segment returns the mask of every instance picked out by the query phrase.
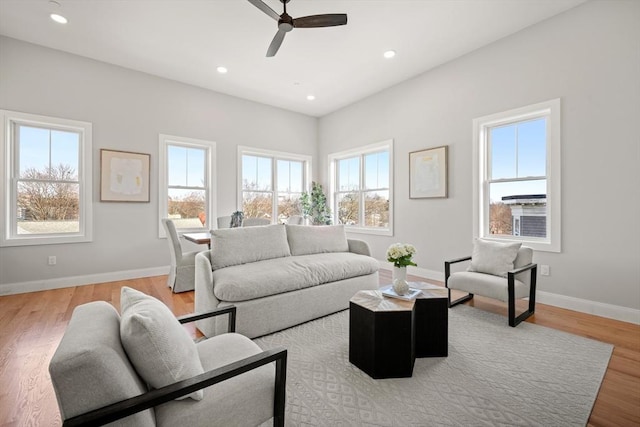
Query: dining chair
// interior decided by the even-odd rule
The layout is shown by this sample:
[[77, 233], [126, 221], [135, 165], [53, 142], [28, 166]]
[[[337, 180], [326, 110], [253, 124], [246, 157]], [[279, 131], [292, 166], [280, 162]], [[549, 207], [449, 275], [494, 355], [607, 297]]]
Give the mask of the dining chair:
[[162, 223], [166, 232], [168, 242], [171, 256], [171, 264], [168, 279], [168, 286], [176, 293], [193, 290], [195, 286], [195, 257], [198, 251], [187, 252], [183, 253], [180, 239], [177, 233], [174, 222], [171, 219], [163, 218]]
[[268, 225], [271, 223], [270, 219], [266, 218], [245, 218], [242, 223], [242, 226], [245, 227], [259, 226]]
[[231, 220], [231, 216], [221, 216], [217, 218], [217, 228], [220, 229], [226, 228], [230, 228]]

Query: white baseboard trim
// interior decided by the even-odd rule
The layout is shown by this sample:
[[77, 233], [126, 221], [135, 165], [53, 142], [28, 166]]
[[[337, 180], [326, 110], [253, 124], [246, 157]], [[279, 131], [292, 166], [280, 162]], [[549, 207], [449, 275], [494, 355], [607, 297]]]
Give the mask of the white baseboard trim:
[[[553, 306], [598, 316], [640, 325], [640, 310], [604, 303], [551, 293], [537, 290], [536, 294], [537, 302]], [[407, 273], [433, 280], [444, 282], [444, 273], [410, 266]], [[391, 263], [379, 260], [379, 265], [381, 269], [392, 270]]]
[[67, 277], [26, 282], [0, 284], [0, 296], [17, 294], [70, 287], [132, 279], [164, 275], [168, 274], [169, 270], [169, 265], [162, 267], [155, 267], [143, 269], [121, 271], [80, 276]]
[[537, 290], [536, 294], [537, 302], [558, 307], [612, 319], [640, 325], [640, 310], [604, 303], [551, 293]]

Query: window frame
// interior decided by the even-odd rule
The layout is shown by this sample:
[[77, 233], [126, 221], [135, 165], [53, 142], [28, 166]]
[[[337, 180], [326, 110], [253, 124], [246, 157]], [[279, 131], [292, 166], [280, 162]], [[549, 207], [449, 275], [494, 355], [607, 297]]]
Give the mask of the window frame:
[[374, 235], [393, 236], [394, 212], [394, 139], [390, 139], [339, 152], [329, 154], [328, 159], [330, 183], [329, 188], [329, 197], [334, 225], [338, 223], [336, 200], [336, 195], [340, 193], [336, 188], [338, 181], [337, 161], [357, 156], [360, 156], [359, 188], [358, 192], [360, 201], [362, 208], [359, 214], [359, 222], [364, 225], [364, 215], [365, 211], [364, 207], [363, 194], [371, 190], [364, 190], [365, 177], [364, 162], [363, 160], [365, 155], [382, 151], [386, 148], [389, 154], [389, 227], [385, 228], [345, 225], [345, 230], [349, 232]]
[[217, 215], [217, 202], [215, 193], [216, 189], [216, 143], [212, 141], [184, 137], [164, 134], [159, 134], [158, 201], [158, 210], [159, 214], [158, 227], [158, 232], [159, 238], [166, 238], [166, 233], [160, 219], [168, 217], [168, 192], [169, 188], [168, 181], [168, 148], [170, 145], [191, 148], [205, 149], [206, 153], [205, 155], [206, 161], [206, 181], [207, 185], [205, 189], [206, 195], [206, 222], [204, 227], [192, 228], [184, 228], [176, 229], [179, 235], [186, 233], [208, 231], [214, 228], [215, 221], [214, 220]]
[[237, 201], [236, 206], [237, 210], [243, 210], [243, 164], [243, 155], [249, 155], [270, 158], [272, 166], [271, 170], [272, 198], [272, 224], [278, 224], [278, 201], [277, 160], [292, 161], [299, 161], [303, 162], [303, 181], [302, 192], [308, 192], [311, 185], [312, 161], [312, 156], [308, 155], [277, 151], [246, 146], [238, 146], [237, 153]]
[[[524, 245], [540, 251], [555, 252], [561, 252], [561, 101], [559, 98], [473, 119], [473, 237], [504, 242], [520, 242]], [[491, 156], [489, 141], [489, 128], [527, 121], [542, 117], [547, 117], [546, 136], [546, 216], [546, 237], [540, 238], [527, 236], [501, 235], [490, 235], [489, 230], [489, 185], [490, 181], [489, 176]]]
[[[0, 229], [0, 247], [7, 247], [52, 244], [61, 244], [91, 242], [93, 238], [93, 225], [92, 208], [93, 202], [92, 157], [92, 124], [87, 122], [6, 110], [0, 110], [0, 117], [2, 121], [2, 132], [0, 138], [0, 162], [5, 170], [0, 176], [0, 209], [5, 219]], [[11, 209], [17, 206], [17, 196], [16, 191], [19, 171], [18, 158], [18, 149], [15, 138], [15, 125], [21, 125], [37, 127], [53, 130], [58, 130], [76, 132], [80, 134], [78, 161], [79, 207], [79, 231], [72, 233], [58, 233], [19, 235], [13, 231], [17, 228], [17, 209]]]

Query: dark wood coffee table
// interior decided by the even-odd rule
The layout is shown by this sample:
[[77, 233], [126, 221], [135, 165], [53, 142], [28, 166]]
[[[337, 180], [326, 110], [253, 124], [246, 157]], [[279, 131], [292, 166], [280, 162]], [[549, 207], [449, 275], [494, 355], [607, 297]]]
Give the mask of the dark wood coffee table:
[[375, 379], [407, 377], [411, 377], [416, 357], [442, 357], [448, 355], [448, 312], [446, 288], [441, 290], [423, 290], [422, 295], [411, 302], [383, 296], [381, 291], [361, 291], [355, 294], [350, 301], [349, 361]]

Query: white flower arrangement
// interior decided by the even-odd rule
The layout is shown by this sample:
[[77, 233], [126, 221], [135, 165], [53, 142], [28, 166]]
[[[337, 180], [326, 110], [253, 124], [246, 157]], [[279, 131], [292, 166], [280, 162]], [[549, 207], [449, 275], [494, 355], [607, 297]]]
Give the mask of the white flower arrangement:
[[415, 246], [409, 244], [396, 243], [389, 246], [386, 253], [387, 257], [387, 261], [393, 263], [395, 267], [417, 266], [417, 264], [412, 261], [412, 257], [416, 252]]

